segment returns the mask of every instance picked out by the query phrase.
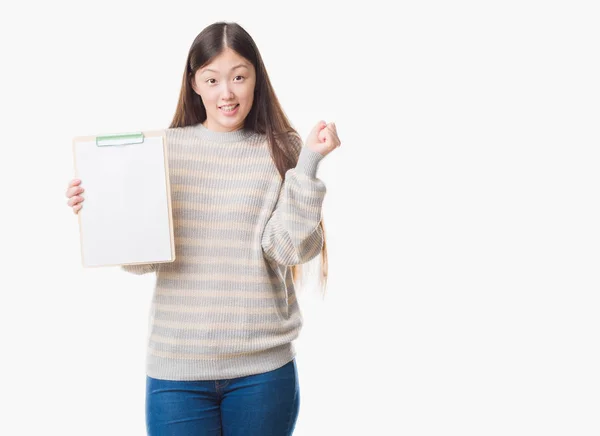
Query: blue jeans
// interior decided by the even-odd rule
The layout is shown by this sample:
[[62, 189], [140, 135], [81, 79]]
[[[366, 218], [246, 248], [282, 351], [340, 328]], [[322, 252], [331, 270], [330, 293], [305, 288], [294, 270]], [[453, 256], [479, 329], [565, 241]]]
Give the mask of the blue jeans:
[[300, 396], [296, 364], [295, 359], [280, 368], [264, 373], [230, 379], [207, 381], [173, 381], [157, 379], [147, 376], [146, 391], [146, 420], [148, 436], [284, 436], [292, 435], [299, 411]]

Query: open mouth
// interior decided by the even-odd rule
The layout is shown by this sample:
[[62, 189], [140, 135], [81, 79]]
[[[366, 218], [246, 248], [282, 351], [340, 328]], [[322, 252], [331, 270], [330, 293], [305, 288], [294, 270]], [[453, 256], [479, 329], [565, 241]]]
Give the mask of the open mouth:
[[238, 110], [239, 104], [235, 104], [233, 105], [228, 105], [219, 107], [220, 110], [225, 113], [232, 113]]

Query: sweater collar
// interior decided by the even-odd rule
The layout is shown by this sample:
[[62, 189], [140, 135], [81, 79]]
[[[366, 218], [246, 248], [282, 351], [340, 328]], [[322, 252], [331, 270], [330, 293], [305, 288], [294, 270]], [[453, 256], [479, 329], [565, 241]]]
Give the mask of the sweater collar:
[[244, 128], [229, 132], [221, 132], [210, 130], [204, 126], [200, 123], [193, 125], [194, 133], [201, 138], [217, 142], [239, 142], [244, 140], [252, 136], [255, 132], [249, 129]]

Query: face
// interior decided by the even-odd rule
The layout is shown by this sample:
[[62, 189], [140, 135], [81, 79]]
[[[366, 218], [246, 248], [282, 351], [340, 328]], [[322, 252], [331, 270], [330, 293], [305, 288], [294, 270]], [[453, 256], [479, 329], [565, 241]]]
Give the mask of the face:
[[244, 120], [252, 108], [256, 78], [254, 66], [247, 60], [228, 47], [210, 62], [197, 70], [192, 80], [192, 86], [194, 90], [201, 98], [206, 110], [207, 118], [203, 125], [210, 130], [221, 132], [228, 132], [240, 129], [244, 126]]

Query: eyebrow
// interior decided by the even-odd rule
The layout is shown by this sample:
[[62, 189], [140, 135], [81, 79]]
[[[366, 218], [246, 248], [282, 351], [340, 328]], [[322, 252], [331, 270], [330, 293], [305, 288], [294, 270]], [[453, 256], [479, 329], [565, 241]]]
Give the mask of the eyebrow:
[[[231, 71], [235, 70], [239, 68], [243, 68], [250, 69], [244, 64], [241, 64], [237, 65], [232, 68], [231, 67]], [[218, 71], [211, 69], [205, 69], [200, 73], [202, 74], [206, 72], [209, 72], [218, 73]]]

